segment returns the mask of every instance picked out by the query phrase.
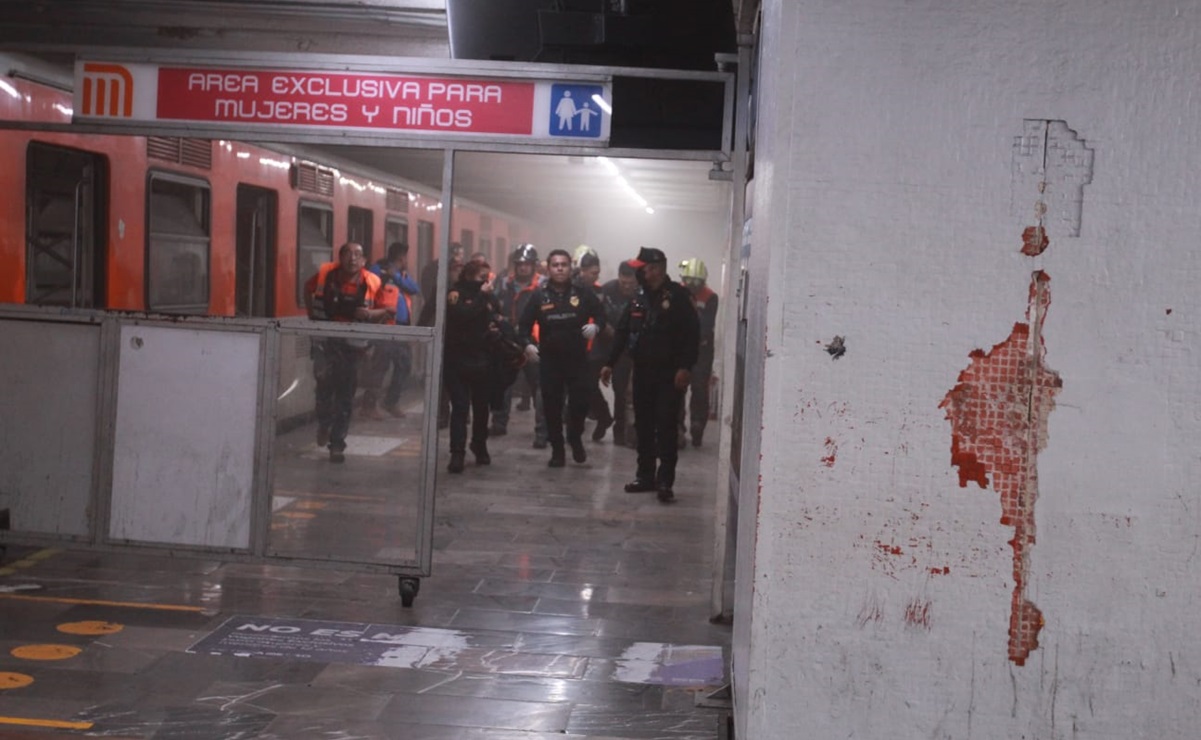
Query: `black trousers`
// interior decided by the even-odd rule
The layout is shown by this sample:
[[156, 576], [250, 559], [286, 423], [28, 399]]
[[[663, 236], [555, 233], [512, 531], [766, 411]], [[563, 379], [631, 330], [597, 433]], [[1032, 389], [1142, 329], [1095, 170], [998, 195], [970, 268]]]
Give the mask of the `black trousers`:
[[319, 426], [330, 431], [328, 448], [335, 451], [345, 450], [347, 435], [357, 387], [358, 365], [364, 350], [349, 345], [346, 340], [338, 339], [314, 340], [312, 350], [313, 370], [316, 383], [315, 398], [316, 411]]
[[456, 363], [448, 363], [444, 369], [444, 387], [450, 399], [449, 440], [451, 453], [465, 453], [467, 448], [467, 421], [470, 409], [472, 443], [484, 443], [488, 438], [489, 410], [492, 391], [494, 385], [486, 365], [466, 367]]
[[635, 425], [637, 436], [637, 478], [671, 487], [674, 483], [678, 452], [678, 419], [684, 394], [674, 387], [675, 368], [665, 369], [635, 365], [633, 372], [633, 398]]
[[542, 396], [542, 402], [547, 428], [547, 439], [555, 450], [564, 448], [564, 403], [566, 395], [566, 437], [569, 442], [581, 440], [591, 396], [588, 381], [590, 376], [586, 362], [563, 363], [544, 356], [540, 361], [540, 377], [539, 384]]

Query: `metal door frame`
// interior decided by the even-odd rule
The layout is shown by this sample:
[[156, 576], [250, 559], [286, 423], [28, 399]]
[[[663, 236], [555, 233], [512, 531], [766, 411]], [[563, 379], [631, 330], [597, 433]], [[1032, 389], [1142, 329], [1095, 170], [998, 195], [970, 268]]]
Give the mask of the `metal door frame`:
[[[266, 555], [265, 548], [275, 461], [270, 419], [277, 385], [279, 330], [319, 333], [343, 333], [364, 338], [409, 339], [432, 344], [426, 358], [425, 408], [436, 408], [441, 387], [441, 357], [444, 340], [445, 302], [439, 300], [434, 328], [393, 326], [384, 331], [364, 325], [314, 325], [302, 319], [245, 319], [118, 314], [102, 311], [66, 311], [0, 306], [0, 317], [101, 323], [101, 378], [97, 464], [92, 501], [97, 505], [91, 540], [0, 531], [0, 543], [58, 544], [63, 542], [106, 550], [162, 551], [174, 555], [217, 556], [224, 560], [261, 563], [297, 562], [324, 567], [429, 575], [431, 570], [434, 499], [437, 477], [437, 455], [426, 454], [421, 479], [418, 560], [414, 567], [403, 565], [382, 566], [330, 560], [303, 560]], [[269, 336], [261, 345], [257, 445], [252, 501], [251, 551], [243, 553], [193, 547], [157, 547], [108, 543], [100, 523], [107, 525], [111, 500], [113, 424], [117, 378], [115, 348], [122, 322], [194, 326], [198, 328], [258, 332]], [[214, 126], [152, 122], [104, 123], [92, 121], [64, 124], [0, 121], [0, 129], [149, 136], [185, 136], [192, 138], [264, 140], [264, 136], [283, 144], [352, 145], [443, 150], [441, 234], [438, 255], [449, 253], [455, 155], [460, 152], [489, 152], [708, 161], [720, 166], [732, 160], [736, 82], [734, 71], [710, 72], [512, 62], [491, 62], [369, 56], [190, 51], [104, 47], [77, 49], [77, 58], [130, 63], [251, 67], [293, 70], [348, 71], [456, 76], [538, 81], [557, 80], [608, 82], [616, 76], [718, 82], [725, 86], [721, 150], [672, 150], [621, 148], [573, 143], [551, 143], [482, 136], [437, 136], [371, 131], [317, 131], [283, 127], [267, 130], [245, 126]], [[425, 414], [424, 450], [436, 450], [438, 441], [436, 414]], [[439, 270], [437, 295], [446, 296], [448, 276], [445, 270]], [[725, 484], [717, 492], [717, 507], [724, 506]], [[742, 204], [732, 196], [731, 210]], [[722, 438], [728, 433], [723, 423]]]

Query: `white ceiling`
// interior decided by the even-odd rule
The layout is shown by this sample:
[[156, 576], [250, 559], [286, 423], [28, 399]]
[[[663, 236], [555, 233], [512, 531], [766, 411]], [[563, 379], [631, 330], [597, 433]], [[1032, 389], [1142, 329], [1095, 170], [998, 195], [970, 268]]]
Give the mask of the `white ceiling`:
[[[710, 179], [711, 162], [629, 158], [610, 158], [611, 167], [606, 167], [594, 157], [462, 152], [456, 157], [454, 190], [457, 196], [507, 212], [534, 218], [551, 218], [583, 204], [606, 210], [642, 213], [643, 207], [628, 190], [633, 189], [655, 211], [664, 215], [679, 215], [691, 212], [723, 212], [728, 209], [730, 182]], [[333, 149], [344, 160], [410, 180], [417, 180], [432, 188], [440, 188], [443, 164], [441, 151], [345, 147]], [[617, 181], [618, 174], [631, 186], [624, 188]]]

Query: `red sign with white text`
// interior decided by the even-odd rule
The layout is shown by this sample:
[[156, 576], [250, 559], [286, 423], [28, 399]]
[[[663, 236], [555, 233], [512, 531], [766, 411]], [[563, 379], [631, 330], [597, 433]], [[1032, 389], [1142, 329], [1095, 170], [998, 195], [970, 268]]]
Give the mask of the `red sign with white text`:
[[158, 70], [157, 119], [209, 122], [319, 126], [444, 132], [449, 133], [530, 135], [533, 129], [535, 84], [530, 82], [332, 72], [243, 70], [162, 67]]

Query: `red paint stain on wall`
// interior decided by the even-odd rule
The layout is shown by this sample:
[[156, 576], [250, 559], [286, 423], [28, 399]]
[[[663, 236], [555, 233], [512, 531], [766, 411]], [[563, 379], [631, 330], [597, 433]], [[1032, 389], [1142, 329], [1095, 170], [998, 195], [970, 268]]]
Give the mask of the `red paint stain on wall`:
[[903, 554], [903, 551], [901, 547], [884, 543], [876, 540], [875, 545], [879, 550], [887, 554], [899, 556]]
[[1044, 623], [1040, 610], [1026, 598], [1029, 549], [1035, 542], [1034, 509], [1038, 494], [1037, 455], [1047, 444], [1047, 418], [1054, 407], [1054, 398], [1063, 384], [1057, 373], [1046, 368], [1042, 326], [1050, 303], [1049, 276], [1039, 270], [1033, 276], [1028, 297], [1027, 323], [1016, 323], [1009, 337], [986, 353], [978, 349], [970, 353], [971, 364], [959, 374], [958, 382], [940, 404], [952, 426], [952, 464], [958, 467], [961, 488], [971, 480], [983, 488], [993, 487], [1000, 497], [1002, 511], [1001, 524], [1015, 528], [1012, 541], [1014, 586], [1009, 633], [1009, 659], [1022, 666], [1031, 651], [1038, 647], [1038, 635]]
[[820, 459], [827, 467], [833, 467], [836, 461], [837, 445], [832, 438], [827, 437], [824, 443], [828, 454]]
[[914, 599], [906, 606], [905, 617], [905, 621], [907, 625], [929, 630], [931, 626], [931, 603], [928, 601]]

